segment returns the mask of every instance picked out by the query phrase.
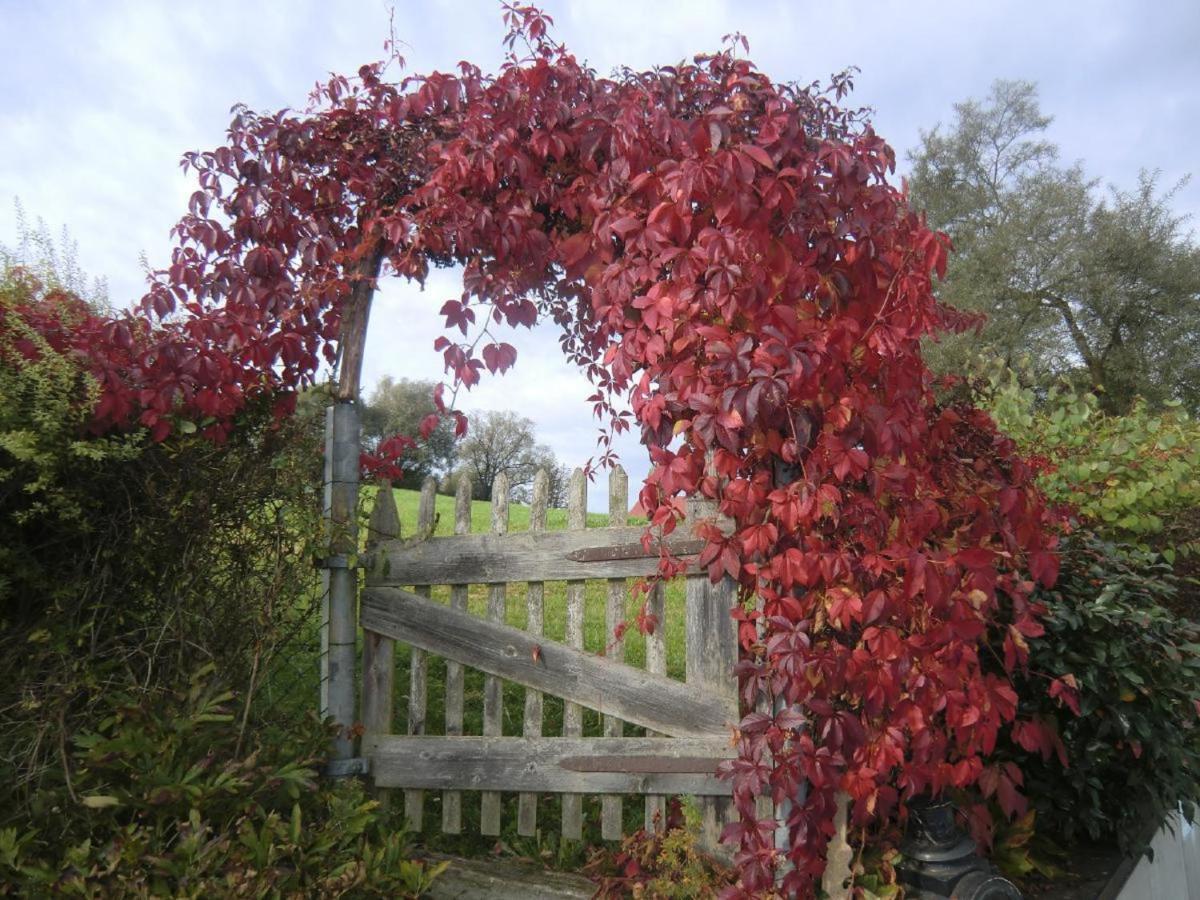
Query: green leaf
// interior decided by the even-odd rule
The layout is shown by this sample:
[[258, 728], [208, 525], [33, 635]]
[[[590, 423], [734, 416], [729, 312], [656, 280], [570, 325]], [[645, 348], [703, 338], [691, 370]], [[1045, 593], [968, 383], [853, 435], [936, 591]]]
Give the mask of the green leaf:
[[120, 801], [117, 797], [110, 795], [89, 795], [81, 798], [80, 802], [86, 807], [92, 809], [100, 809], [120, 806]]

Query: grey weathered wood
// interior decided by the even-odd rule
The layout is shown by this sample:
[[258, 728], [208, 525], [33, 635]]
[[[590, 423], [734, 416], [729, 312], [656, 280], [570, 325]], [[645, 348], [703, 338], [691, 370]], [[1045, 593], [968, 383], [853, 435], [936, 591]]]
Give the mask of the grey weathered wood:
[[403, 589], [387, 586], [370, 586], [364, 592], [362, 627], [416, 646], [437, 655], [467, 663], [483, 672], [561, 697], [571, 702], [671, 736], [728, 736], [734, 720], [721, 685], [715, 690], [699, 682], [685, 684], [627, 666], [546, 638], [536, 639], [520, 629], [488, 621], [428, 600]]
[[[665, 676], [667, 671], [665, 633], [665, 600], [662, 582], [657, 582], [651, 588], [646, 601], [648, 614], [656, 618], [657, 624], [653, 631], [646, 636], [646, 670], [652, 674]], [[645, 827], [648, 832], [661, 831], [665, 828], [666, 808], [666, 797], [661, 795], [652, 795], [645, 798]]]
[[[657, 573], [660, 554], [658, 542], [652, 542], [649, 549], [642, 546], [646, 526], [630, 526], [549, 532], [544, 534], [523, 533], [433, 537], [407, 543], [387, 542], [378, 549], [387, 558], [395, 583], [466, 584], [491, 583], [515, 577], [529, 581], [567, 581], [580, 579], [646, 577]], [[666, 544], [673, 554], [685, 560], [693, 559], [703, 548], [703, 541], [681, 528], [667, 537]]]
[[[565, 640], [567, 646], [581, 652], [583, 646], [583, 631], [585, 611], [585, 586], [583, 582], [573, 582], [566, 585], [566, 607]], [[575, 539], [586, 536], [586, 481], [582, 469], [576, 468], [572, 473], [568, 488], [568, 536]], [[564, 794], [561, 799], [561, 833], [565, 839], [582, 840], [582, 794]], [[582, 733], [582, 705], [568, 701], [564, 703], [563, 726], [563, 737], [580, 737]]]
[[[736, 584], [727, 576], [715, 585], [705, 573], [686, 577], [686, 679], [689, 684], [720, 699], [723, 704], [727, 721], [735, 722], [739, 719], [736, 681], [733, 673], [738, 653], [736, 626], [729, 612], [737, 599]], [[700, 799], [698, 803], [702, 822], [700, 844], [711, 853], [723, 853], [719, 838], [725, 821], [731, 814], [731, 805], [727, 800]], [[703, 501], [689, 501], [687, 515], [694, 529], [696, 522], [716, 517], [716, 510], [713, 504]]]
[[[494, 674], [485, 674], [484, 690], [483, 736], [496, 737], [502, 734], [503, 701], [503, 682]], [[493, 482], [491, 520], [492, 535], [502, 535], [507, 532], [509, 521], [509, 483], [506, 474], [500, 473]], [[501, 796], [499, 792], [485, 791], [481, 797], [481, 834], [486, 835], [499, 835], [501, 828]], [[488, 590], [487, 618], [490, 622], [501, 624], [505, 621], [506, 605], [506, 578], [502, 577], [498, 583], [490, 583]]]
[[[319, 715], [323, 720], [330, 715], [330, 683], [329, 678], [331, 663], [330, 655], [331, 569], [321, 568], [320, 650], [319, 661]], [[333, 406], [326, 408], [324, 434], [323, 475], [322, 540], [328, 542], [332, 532], [333, 478]]]
[[835, 796], [834, 834], [828, 844], [826, 855], [826, 867], [822, 877], [822, 891], [831, 900], [849, 900], [852, 892], [845, 887], [851, 877], [855, 852], [848, 839], [848, 818], [850, 798], [845, 792], [838, 792]]
[[[776, 811], [774, 802], [769, 789], [765, 789], [756, 799], [756, 811], [759, 818], [763, 820], [776, 820]], [[760, 691], [755, 701], [755, 711], [767, 715], [772, 715], [772, 702], [765, 692]], [[764, 641], [765, 635], [764, 619], [760, 618], [756, 624], [756, 631], [757, 637], [760, 642]], [[761, 613], [764, 607], [762, 597], [756, 597], [755, 601], [757, 610]]]
[[[626, 612], [627, 585], [625, 579], [610, 579], [607, 585], [605, 627], [606, 654], [609, 659], [620, 663], [624, 658], [624, 642], [616, 636], [619, 625], [625, 621]], [[613, 527], [625, 527], [628, 522], [628, 478], [623, 468], [617, 466], [609, 473], [609, 525]], [[619, 840], [622, 835], [622, 798], [617, 795], [607, 795], [602, 798], [601, 821], [601, 837], [606, 840]], [[621, 737], [623, 733], [623, 722], [612, 716], [604, 716], [603, 731], [606, 737]]]
[[[374, 734], [391, 734], [393, 726], [395, 671], [394, 640], [372, 632], [365, 632], [363, 638], [362, 662], [361, 713], [364, 732]], [[398, 538], [401, 532], [399, 517], [390, 481], [379, 484], [368, 525], [367, 544], [368, 550], [379, 541]], [[389, 801], [387, 791], [376, 791], [376, 799], [385, 807]]]
[[[446, 666], [445, 733], [450, 736], [463, 734], [464, 692], [464, 666], [458, 661], [447, 659]], [[455, 535], [468, 535], [471, 528], [471, 504], [472, 484], [468, 475], [460, 475], [455, 501]], [[455, 789], [443, 792], [443, 832], [456, 834], [461, 832], [461, 793]], [[468, 588], [464, 585], [451, 586], [450, 607], [465, 614], [468, 604]]]
[[717, 764], [733, 755], [727, 738], [693, 738], [431, 737], [376, 736], [363, 745], [377, 784], [392, 787], [446, 788], [451, 786], [484, 791], [501, 789], [529, 791], [631, 794], [685, 794], [729, 797], [731, 782], [716, 777]]
[[[530, 532], [541, 533], [545, 531], [546, 524], [549, 477], [545, 469], [539, 469], [535, 477], [530, 508]], [[527, 620], [526, 631], [534, 638], [542, 637], [544, 624], [544, 584], [540, 582], [530, 582], [527, 587]], [[530, 687], [525, 694], [523, 733], [525, 737], [538, 737], [542, 736], [543, 716], [543, 695]], [[537, 829], [537, 807], [538, 795], [534, 793], [521, 793], [518, 802], [518, 834], [525, 836], [535, 836]]]
[[[407, 732], [410, 736], [424, 734], [428, 705], [427, 698], [428, 661], [424, 650], [412, 647], [410, 658], [410, 682]], [[436, 496], [436, 481], [428, 476], [423, 482], [419, 500], [417, 534], [427, 534], [434, 528]], [[408, 789], [405, 793], [405, 811], [407, 827], [415, 833], [423, 829], [424, 804], [424, 791]], [[414, 588], [414, 592], [428, 599], [431, 593], [429, 585], [418, 584]]]

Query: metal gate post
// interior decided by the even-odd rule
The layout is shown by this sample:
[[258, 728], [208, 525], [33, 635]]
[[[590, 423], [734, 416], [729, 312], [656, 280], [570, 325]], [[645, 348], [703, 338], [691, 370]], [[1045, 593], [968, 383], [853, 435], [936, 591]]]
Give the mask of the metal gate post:
[[340, 728], [334, 742], [332, 759], [350, 759], [354, 754], [353, 726], [356, 715], [357, 575], [355, 563], [357, 551], [357, 516], [359, 453], [359, 410], [352, 400], [339, 400], [327, 411], [326, 468], [327, 477], [325, 492], [329, 545], [325, 562], [327, 589], [326, 631], [323, 636], [322, 695], [322, 717], [332, 718]]

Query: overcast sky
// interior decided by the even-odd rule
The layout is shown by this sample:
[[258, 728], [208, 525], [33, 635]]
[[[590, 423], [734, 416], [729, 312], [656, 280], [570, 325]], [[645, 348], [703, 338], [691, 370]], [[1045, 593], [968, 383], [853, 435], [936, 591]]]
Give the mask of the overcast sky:
[[[0, 0], [0, 24], [5, 46], [0, 69], [0, 243], [14, 242], [13, 197], [19, 197], [28, 214], [73, 232], [85, 271], [107, 277], [113, 303], [126, 304], [142, 294], [141, 253], [155, 266], [169, 259], [168, 232], [193, 189], [177, 165], [182, 152], [221, 144], [234, 102], [265, 110], [303, 106], [312, 85], [331, 71], [348, 73], [381, 56], [392, 4], [380, 0], [291, 2], [47, 2]], [[1023, 78], [1039, 83], [1043, 111], [1055, 118], [1049, 134], [1067, 161], [1083, 160], [1088, 174], [1127, 189], [1135, 185], [1139, 168], [1162, 169], [1163, 184], [1172, 184], [1200, 165], [1200, 0], [1161, 0], [1142, 6], [1128, 2], [869, 2], [725, 2], [721, 0], [544, 0], [560, 40], [604, 74], [622, 63], [641, 69], [718, 47], [722, 35], [739, 30], [750, 39], [750, 57], [773, 78], [807, 83], [852, 65], [861, 68], [850, 103], [874, 107], [876, 129], [904, 156], [919, 141], [919, 131], [951, 120], [954, 102], [984, 95], [995, 78]], [[465, 409], [514, 409], [536, 420], [539, 436], [569, 465], [581, 464], [594, 452], [595, 424], [589, 417], [588, 384], [561, 360], [553, 330], [538, 330], [511, 338], [521, 354], [515, 369], [459, 399]], [[395, 2], [395, 28], [412, 72], [448, 69], [466, 58], [492, 71], [501, 59], [499, 4], [490, 0]], [[422, 293], [396, 282], [386, 286], [373, 313], [366, 365], [368, 385], [382, 377], [439, 378], [442, 366], [431, 345], [441, 326], [436, 308], [460, 289], [451, 273], [438, 272]], [[1200, 217], [1200, 172], [1176, 197], [1177, 211]], [[631, 441], [621, 447], [636, 490], [646, 470], [644, 454]]]

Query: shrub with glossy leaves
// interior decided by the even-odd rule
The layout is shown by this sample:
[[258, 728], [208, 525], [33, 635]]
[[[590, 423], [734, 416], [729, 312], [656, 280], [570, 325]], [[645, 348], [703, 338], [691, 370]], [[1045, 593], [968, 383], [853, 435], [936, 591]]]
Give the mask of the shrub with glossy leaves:
[[[1044, 635], [1030, 641], [1029, 672], [1015, 681], [1020, 698], [1020, 719], [998, 753], [1020, 765], [1029, 798], [1036, 810], [1038, 833], [1068, 843], [1082, 838], [1119, 840], [1126, 845], [1143, 836], [1144, 828], [1181, 804], [1190, 819], [1200, 798], [1200, 627], [1166, 610], [1179, 584], [1168, 565], [1151, 553], [1106, 542], [1086, 532], [1073, 535], [1064, 547], [1062, 569], [1057, 585], [1039, 595], [1047, 610]], [[1044, 685], [1065, 681], [1074, 689], [1051, 700]]]

